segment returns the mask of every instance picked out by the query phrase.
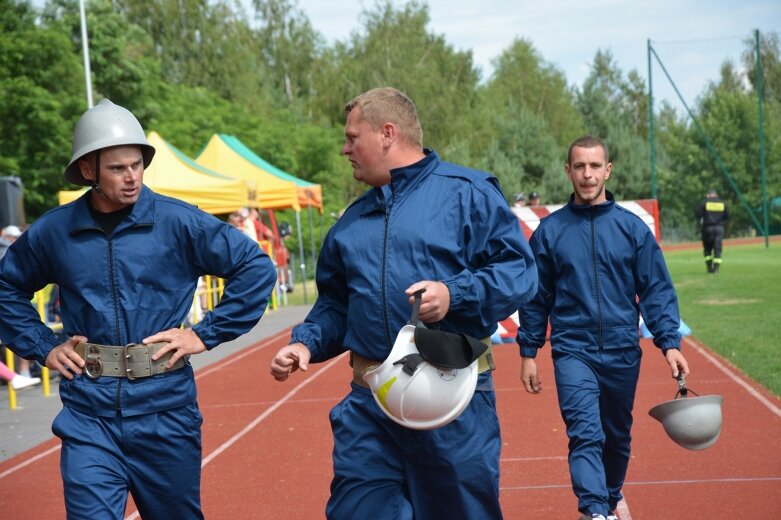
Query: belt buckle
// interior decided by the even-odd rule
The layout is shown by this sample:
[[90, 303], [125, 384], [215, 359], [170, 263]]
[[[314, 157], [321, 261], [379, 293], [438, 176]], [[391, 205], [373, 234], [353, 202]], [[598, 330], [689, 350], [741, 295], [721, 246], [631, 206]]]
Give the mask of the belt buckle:
[[125, 370], [125, 374], [128, 380], [134, 380], [137, 378], [132, 375], [132, 368], [129, 367], [129, 361], [132, 355], [129, 353], [129, 348], [137, 345], [134, 343], [130, 343], [125, 345], [123, 349], [123, 355]]
[[103, 367], [100, 357], [101, 350], [98, 345], [88, 345], [85, 355], [85, 374], [91, 379], [96, 379], [102, 375]]

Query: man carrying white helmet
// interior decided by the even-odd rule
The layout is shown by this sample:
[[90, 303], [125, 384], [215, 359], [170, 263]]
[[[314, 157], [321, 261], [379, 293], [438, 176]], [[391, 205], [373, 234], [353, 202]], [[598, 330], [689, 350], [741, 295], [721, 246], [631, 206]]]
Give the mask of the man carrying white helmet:
[[[394, 88], [377, 88], [360, 95], [346, 105], [345, 143], [342, 150], [352, 165], [354, 178], [372, 187], [345, 210], [326, 238], [317, 263], [318, 298], [305, 322], [293, 330], [291, 344], [279, 350], [271, 365], [271, 374], [282, 382], [296, 369], [306, 370], [310, 362], [321, 362], [345, 349], [350, 350], [354, 377], [349, 395], [330, 412], [334, 441], [334, 476], [325, 515], [331, 519], [502, 518], [499, 502], [499, 458], [501, 443], [488, 353], [484, 354], [474, 394], [465, 409], [449, 424], [433, 429], [411, 429], [390, 419], [376, 403], [363, 375], [390, 355], [396, 336], [410, 319], [413, 295], [422, 289], [418, 319], [445, 332], [466, 334], [474, 338], [490, 338], [498, 323], [534, 294], [537, 276], [529, 248], [494, 176], [442, 161], [434, 151], [422, 149], [422, 132], [413, 101]], [[414, 424], [402, 416], [402, 424]]]
[[[187, 358], [244, 334], [262, 317], [277, 274], [269, 258], [234, 228], [184, 202], [156, 194], [142, 184], [144, 171], [155, 155], [139, 123], [129, 111], [104, 99], [80, 118], [73, 135], [73, 155], [64, 175], [72, 183], [93, 187], [76, 201], [48, 211], [28, 228], [0, 262], [0, 340], [20, 356], [36, 360], [62, 375], [59, 391], [64, 405], [51, 429], [62, 440], [61, 467], [68, 519], [122, 519], [130, 492], [143, 519], [200, 518], [201, 422], [193, 374]], [[223, 300], [193, 328], [180, 328], [188, 314], [198, 278], [208, 273], [227, 279]], [[59, 285], [62, 323], [68, 340], [61, 344], [31, 306], [29, 296], [52, 282]]]

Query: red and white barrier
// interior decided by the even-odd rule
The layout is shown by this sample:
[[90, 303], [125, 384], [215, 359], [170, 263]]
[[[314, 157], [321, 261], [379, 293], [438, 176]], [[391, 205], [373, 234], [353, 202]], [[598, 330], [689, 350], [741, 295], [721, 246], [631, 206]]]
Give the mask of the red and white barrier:
[[[540, 221], [551, 213], [561, 208], [564, 204], [550, 204], [552, 205], [529, 206], [520, 207], [512, 206], [511, 208], [517, 217], [527, 240], [539, 225]], [[639, 216], [649, 227], [658, 241], [660, 240], [660, 227], [659, 220], [658, 203], [656, 199], [642, 199], [638, 200], [617, 201], [617, 203], [626, 209]]]
[[[525, 236], [528, 240], [544, 218], [555, 211], [563, 207], [563, 204], [550, 204], [552, 205], [529, 206], [518, 207], [513, 205], [511, 209], [518, 219]], [[619, 205], [639, 216], [649, 227], [657, 241], [661, 240], [658, 205], [657, 199], [639, 199], [641, 200], [617, 201]], [[492, 337], [493, 343], [509, 343], [514, 342], [519, 323], [518, 315], [516, 311], [513, 315], [498, 323], [498, 329]], [[688, 336], [691, 332], [681, 319], [681, 333]], [[649, 337], [650, 333], [643, 332], [643, 337]], [[640, 325], [644, 327], [641, 317]]]

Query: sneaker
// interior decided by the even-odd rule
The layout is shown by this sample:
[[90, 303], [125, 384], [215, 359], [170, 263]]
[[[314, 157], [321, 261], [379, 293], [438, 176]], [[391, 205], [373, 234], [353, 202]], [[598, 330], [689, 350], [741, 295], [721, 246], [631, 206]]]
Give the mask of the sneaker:
[[589, 515], [582, 515], [579, 520], [608, 520], [604, 515], [597, 513], [593, 513]]
[[37, 377], [29, 377], [18, 374], [12, 378], [10, 383], [12, 388], [15, 390], [19, 390], [23, 388], [35, 385], [40, 384], [41, 379]]
[[607, 515], [606, 520], [619, 520], [618, 516], [614, 514], [608, 514], [608, 517]]

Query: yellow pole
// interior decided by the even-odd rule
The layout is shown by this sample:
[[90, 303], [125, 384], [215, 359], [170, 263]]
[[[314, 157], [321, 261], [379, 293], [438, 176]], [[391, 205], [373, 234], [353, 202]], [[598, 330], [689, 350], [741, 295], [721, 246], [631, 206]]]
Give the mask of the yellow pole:
[[[46, 308], [44, 302], [44, 290], [42, 290], [36, 293], [37, 307], [41, 320], [46, 324]], [[52, 393], [50, 391], [49, 370], [44, 364], [41, 371], [42, 388], [43, 388], [43, 396], [48, 396]]]
[[[16, 409], [17, 405], [16, 392], [11, 385], [9, 380], [8, 384], [9, 396], [9, 408], [12, 410]], [[9, 350], [11, 349], [6, 349], [6, 359], [5, 363], [11, 371], [14, 371], [14, 354]]]

